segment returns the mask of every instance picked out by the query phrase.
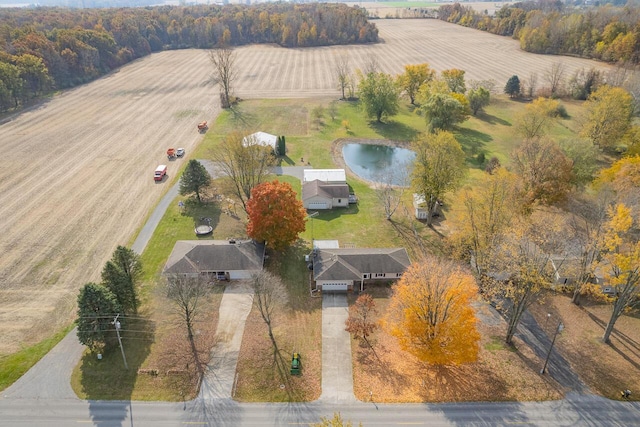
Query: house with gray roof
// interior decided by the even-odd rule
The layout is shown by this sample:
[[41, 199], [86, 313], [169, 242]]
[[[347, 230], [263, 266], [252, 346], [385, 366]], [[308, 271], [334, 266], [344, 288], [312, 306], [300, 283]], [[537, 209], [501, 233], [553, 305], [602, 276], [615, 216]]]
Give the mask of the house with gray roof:
[[399, 279], [411, 262], [405, 248], [340, 248], [338, 249], [317, 249], [312, 252], [312, 261], [313, 275], [317, 290], [330, 291], [344, 291], [353, 290], [357, 285], [362, 292], [365, 282], [387, 281]]
[[303, 183], [302, 190], [302, 198], [303, 204], [306, 209], [318, 210], [325, 209], [331, 209], [335, 207], [348, 207], [349, 203], [349, 186], [345, 183], [328, 183], [317, 179], [312, 181]]
[[175, 275], [194, 277], [201, 276], [214, 280], [227, 280], [246, 279], [262, 271], [265, 255], [265, 245], [251, 240], [184, 240], [177, 241], [165, 266], [163, 274], [168, 276]]

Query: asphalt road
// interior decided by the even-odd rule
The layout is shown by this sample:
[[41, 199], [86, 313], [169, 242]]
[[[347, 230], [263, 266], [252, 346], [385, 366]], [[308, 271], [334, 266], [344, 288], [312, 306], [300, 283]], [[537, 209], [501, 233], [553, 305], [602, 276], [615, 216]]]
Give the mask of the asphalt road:
[[229, 427], [305, 425], [319, 421], [322, 416], [330, 416], [335, 412], [340, 412], [344, 419], [362, 423], [364, 427], [412, 425], [421, 426], [502, 426], [514, 425], [529, 426], [635, 426], [640, 419], [640, 402], [617, 402], [593, 396], [578, 395], [559, 401], [536, 403], [477, 403], [381, 405], [374, 402], [343, 405], [328, 405], [317, 402], [306, 404], [243, 404], [224, 399], [206, 403], [201, 400], [183, 403], [105, 402], [93, 402], [66, 400], [0, 400], [0, 427], [63, 427], [83, 425], [92, 425], [100, 427], [204, 426]]

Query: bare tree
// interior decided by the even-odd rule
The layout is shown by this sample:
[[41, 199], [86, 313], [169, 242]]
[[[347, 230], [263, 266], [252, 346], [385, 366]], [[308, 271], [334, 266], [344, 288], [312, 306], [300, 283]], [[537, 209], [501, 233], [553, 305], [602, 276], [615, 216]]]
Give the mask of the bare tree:
[[209, 293], [210, 289], [210, 285], [199, 276], [195, 277], [190, 277], [182, 275], [174, 275], [167, 278], [167, 296], [174, 304], [174, 311], [179, 318], [182, 324], [186, 329], [188, 341], [195, 366], [199, 375], [203, 374], [206, 363], [195, 339], [195, 324], [199, 321], [206, 297]]
[[285, 380], [287, 371], [286, 361], [282, 357], [276, 338], [273, 332], [274, 315], [277, 309], [286, 304], [288, 300], [288, 294], [286, 289], [280, 278], [266, 271], [263, 271], [257, 274], [251, 276], [251, 284], [254, 294], [253, 303], [268, 328], [268, 335], [271, 341], [273, 348], [274, 363], [279, 373], [281, 379]]
[[217, 165], [221, 173], [231, 180], [234, 194], [238, 197], [246, 213], [246, 203], [250, 197], [252, 188], [265, 181], [266, 177], [271, 173], [271, 168], [275, 160], [271, 147], [263, 147], [249, 136], [239, 132], [233, 132], [210, 152], [210, 156]]
[[372, 73], [378, 73], [380, 69], [379, 63], [377, 57], [374, 55], [367, 57], [367, 60], [363, 68], [363, 72], [364, 76], [365, 76]]
[[227, 47], [220, 47], [220, 48], [209, 50], [209, 58], [214, 67], [214, 81], [221, 86], [221, 102], [222, 108], [228, 108], [231, 106], [232, 86], [238, 75], [238, 71], [235, 65], [236, 59], [236, 55], [234, 51]]
[[570, 212], [574, 213], [570, 219], [565, 240], [569, 246], [566, 251], [575, 255], [575, 263], [569, 263], [568, 273], [574, 278], [567, 284], [572, 290], [572, 303], [578, 305], [580, 296], [595, 276], [595, 272], [604, 247], [604, 226], [608, 218], [607, 212], [612, 200], [612, 194], [602, 190], [597, 197], [587, 197], [570, 200]]
[[538, 80], [538, 76], [536, 72], [531, 72], [526, 82], [526, 89], [522, 91], [525, 93], [527, 97], [532, 99], [534, 96], [536, 92]]
[[552, 96], [555, 96], [562, 87], [564, 76], [565, 71], [565, 67], [564, 63], [558, 62], [554, 62], [551, 66], [549, 70], [545, 73], [545, 79], [549, 86], [550, 92]]
[[351, 83], [352, 78], [348, 56], [346, 54], [341, 56], [337, 59], [335, 73], [336, 71], [336, 77], [338, 84], [338, 86], [341, 91], [342, 96], [341, 99], [345, 99], [345, 92], [348, 88]]
[[411, 164], [407, 163], [393, 168], [389, 167], [385, 169], [376, 176], [376, 182], [375, 191], [378, 198], [384, 208], [386, 219], [391, 221], [391, 218], [401, 203], [404, 192], [410, 181], [410, 170]]
[[522, 316], [526, 310], [536, 299], [544, 288], [549, 287], [553, 280], [554, 270], [551, 261], [552, 254], [561, 255], [560, 249], [558, 222], [553, 218], [541, 212], [537, 213], [514, 224], [495, 252], [493, 272], [503, 276], [507, 274], [508, 278], [484, 279], [493, 286], [487, 286], [488, 293], [497, 298], [498, 306], [505, 312], [507, 320], [507, 329], [505, 342], [511, 344]]

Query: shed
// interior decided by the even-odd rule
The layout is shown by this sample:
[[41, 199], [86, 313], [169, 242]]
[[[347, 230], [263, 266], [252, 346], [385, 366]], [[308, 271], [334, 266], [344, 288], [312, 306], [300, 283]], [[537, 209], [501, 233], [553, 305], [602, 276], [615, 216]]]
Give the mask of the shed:
[[246, 146], [258, 145], [266, 147], [271, 147], [274, 152], [277, 152], [277, 137], [278, 136], [263, 132], [257, 132], [243, 138], [243, 146], [248, 147]]

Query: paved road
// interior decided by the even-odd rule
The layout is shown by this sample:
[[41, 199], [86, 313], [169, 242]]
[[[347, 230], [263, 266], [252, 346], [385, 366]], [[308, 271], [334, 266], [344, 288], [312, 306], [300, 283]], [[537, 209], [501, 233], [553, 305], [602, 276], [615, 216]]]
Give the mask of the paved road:
[[317, 402], [306, 404], [242, 404], [223, 399], [212, 402], [199, 400], [183, 403], [104, 402], [62, 400], [0, 400], [0, 427], [65, 427], [91, 424], [100, 427], [177, 427], [192, 426], [231, 427], [305, 425], [319, 421], [321, 416], [330, 416], [335, 411], [339, 411], [345, 419], [363, 423], [364, 427], [409, 425], [422, 426], [503, 426], [512, 425], [535, 426], [636, 426], [640, 417], [640, 402], [616, 402], [597, 397], [578, 395], [561, 401], [541, 402], [476, 403], [384, 405], [372, 403], [359, 403], [344, 405]]

